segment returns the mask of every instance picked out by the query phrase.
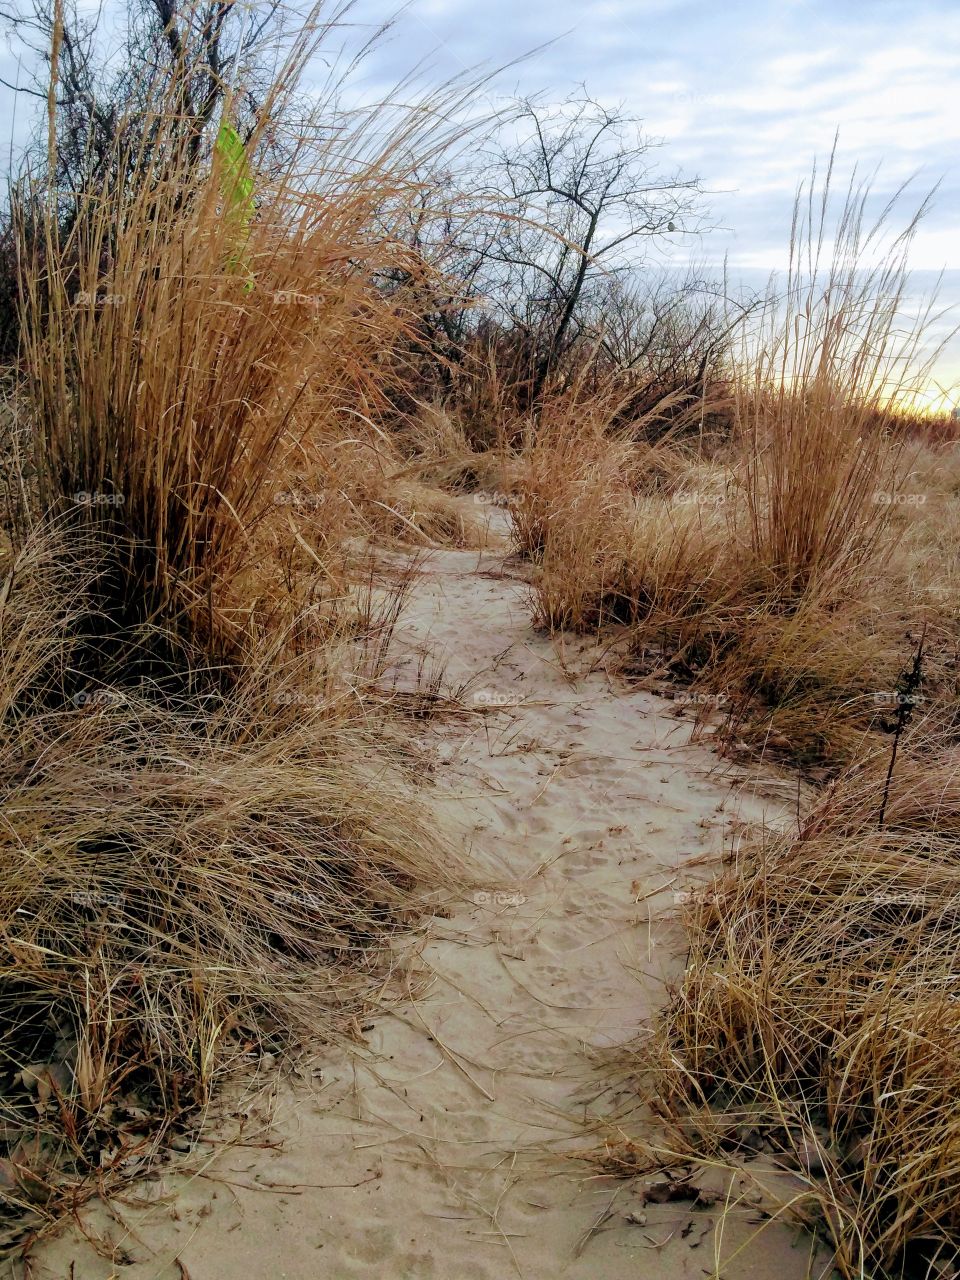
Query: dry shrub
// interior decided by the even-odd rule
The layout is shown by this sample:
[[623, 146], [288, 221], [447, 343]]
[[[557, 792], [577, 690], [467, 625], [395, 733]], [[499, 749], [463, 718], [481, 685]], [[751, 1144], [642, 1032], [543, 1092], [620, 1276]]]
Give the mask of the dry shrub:
[[583, 434], [554, 446], [540, 435], [523, 457], [516, 490], [509, 507], [513, 541], [519, 551], [539, 564], [536, 582], [536, 621], [550, 627], [589, 627], [613, 618], [611, 603], [622, 573], [622, 549], [632, 496], [626, 471], [634, 452], [629, 441], [613, 442]]
[[[727, 734], [784, 749], [804, 761], [857, 762], [828, 788], [794, 836], [770, 834], [739, 848], [727, 869], [683, 909], [690, 943], [686, 972], [660, 1025], [654, 1048], [656, 1108], [672, 1127], [672, 1152], [716, 1162], [773, 1149], [802, 1177], [790, 1210], [803, 1220], [815, 1204], [844, 1276], [952, 1274], [960, 1255], [960, 1123], [956, 1110], [960, 1023], [953, 991], [960, 948], [960, 881], [957, 844], [960, 784], [955, 753], [947, 748], [942, 654], [930, 653], [952, 626], [952, 577], [918, 571], [921, 554], [937, 542], [925, 522], [952, 525], [956, 511], [898, 500], [933, 487], [907, 453], [889, 404], [910, 391], [903, 370], [917, 349], [918, 331], [897, 331], [909, 229], [875, 271], [859, 261], [880, 231], [862, 232], [864, 192], [850, 191], [834, 239], [835, 256], [822, 272], [818, 247], [827, 241], [823, 207], [798, 218], [787, 299], [771, 309], [750, 384], [738, 385], [739, 449], [716, 555], [725, 591], [700, 592], [664, 641], [665, 652], [691, 662], [683, 637], [704, 633], [692, 672], [731, 700]], [[923, 633], [934, 672], [922, 696], [922, 731], [904, 746], [887, 796], [890, 744], [878, 735], [893, 727], [907, 669]], [[689, 570], [702, 575], [706, 564], [693, 558]], [[950, 486], [937, 464], [941, 493]]]
[[897, 526], [898, 544], [892, 566], [898, 577], [911, 584], [913, 590], [928, 603], [931, 614], [957, 617], [960, 600], [960, 452], [956, 445], [925, 446], [915, 451], [902, 487], [901, 501], [895, 504], [890, 520]]
[[479, 490], [498, 491], [506, 485], [509, 468], [506, 464], [506, 452], [503, 447], [475, 448], [460, 415], [451, 408], [437, 403], [425, 403], [396, 433], [396, 442], [406, 460], [405, 473], [417, 477], [420, 481], [459, 493]]
[[920, 593], [900, 582], [898, 611], [883, 601], [892, 588], [887, 575], [861, 585], [861, 598], [836, 599], [810, 582], [798, 599], [781, 589], [753, 548], [742, 467], [697, 461], [676, 450], [657, 451], [621, 438], [565, 435], [557, 444], [539, 437], [521, 461], [519, 491], [510, 506], [516, 544], [535, 555], [534, 616], [539, 626], [581, 629], [620, 624], [625, 670], [636, 676], [672, 677], [713, 691], [702, 706], [726, 708], [725, 736], [729, 744], [790, 754], [810, 767], [850, 760], [886, 707], [878, 697], [893, 690], [909, 653], [909, 609]]
[[[609, 473], [603, 465], [562, 489], [563, 508], [556, 507], [546, 528], [535, 585], [539, 620], [543, 625], [584, 627], [606, 623], [624, 623], [654, 641], [669, 636], [676, 664], [700, 662], [696, 655], [725, 639], [733, 622], [727, 613], [705, 617], [708, 604], [717, 610], [730, 592], [730, 580], [725, 574], [728, 549], [725, 526], [715, 511], [657, 494], [635, 495], [623, 480], [631, 462], [608, 455]], [[609, 474], [623, 487], [610, 503]]]
[[905, 422], [898, 424], [903, 431], [922, 445], [955, 447], [960, 439], [960, 419], [955, 415], [955, 410], [950, 412], [920, 413], [913, 415]]
[[888, 759], [879, 754], [854, 768], [825, 793], [796, 836], [768, 836], [738, 853], [734, 864], [683, 909], [691, 945], [687, 969], [660, 1026], [655, 1052], [658, 1094], [679, 1148], [722, 1159], [763, 1139], [808, 1175], [808, 1192], [799, 1202], [817, 1201], [843, 1276], [944, 1274], [960, 1257], [960, 1119], [956, 1106], [960, 1057], [960, 1009], [955, 998], [960, 948], [960, 773], [954, 753], [900, 760], [880, 824]]

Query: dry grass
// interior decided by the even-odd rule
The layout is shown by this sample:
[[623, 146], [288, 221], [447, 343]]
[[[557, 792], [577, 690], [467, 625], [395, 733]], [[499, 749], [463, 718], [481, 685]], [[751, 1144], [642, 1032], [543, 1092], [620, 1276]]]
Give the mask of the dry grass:
[[891, 230], [892, 201], [873, 223], [867, 220], [870, 185], [851, 182], [835, 215], [831, 194], [832, 161], [819, 190], [815, 171], [805, 194], [797, 195], [790, 244], [790, 266], [782, 295], [769, 297], [756, 329], [747, 330], [740, 377], [735, 380], [735, 418], [745, 457], [745, 483], [751, 547], [757, 562], [772, 575], [774, 590], [793, 596], [813, 587], [838, 597], [858, 587], [863, 570], [889, 552], [888, 523], [893, 499], [902, 485], [905, 433], [888, 431], [894, 418], [888, 406], [907, 400], [925, 378], [932, 356], [921, 351], [926, 315], [905, 326], [904, 309], [909, 248], [924, 209], [922, 205], [898, 234]]
[[[543, 627], [588, 629], [617, 623], [626, 672], [696, 683], [728, 749], [744, 747], [810, 767], [828, 787], [796, 836], [769, 835], [748, 847], [683, 911], [690, 944], [687, 969], [656, 1032], [652, 1101], [673, 1132], [668, 1147], [676, 1160], [725, 1161], [766, 1147], [802, 1178], [792, 1210], [806, 1222], [814, 1209], [845, 1277], [951, 1275], [960, 1260], [960, 1124], [957, 1108], [960, 1019], [954, 993], [960, 947], [957, 733], [956, 464], [951, 440], [919, 441], [915, 425], [894, 409], [923, 377], [922, 328], [901, 328], [907, 253], [916, 219], [898, 236], [865, 222], [866, 189], [851, 188], [831, 221], [828, 177], [821, 194], [798, 202], [787, 291], [769, 301], [730, 379], [736, 428], [721, 449], [668, 440], [653, 452], [641, 434], [611, 431], [602, 403], [593, 421], [539, 424], [525, 450], [513, 518], [516, 547], [535, 561], [534, 616]], [[912, 718], [883, 811], [891, 737], [906, 697]], [[906, 677], [922, 634], [926, 639], [918, 694]]]
[[469, 437], [461, 415], [438, 403], [425, 403], [396, 433], [396, 441], [406, 460], [405, 472], [426, 483], [457, 493], [480, 491], [496, 492], [505, 490], [510, 482], [510, 452], [503, 444], [477, 449]]
[[[389, 982], [393, 938], [437, 889], [466, 879], [404, 781], [400, 738], [384, 711], [385, 650], [403, 591], [378, 612], [357, 575], [371, 541], [472, 544], [483, 535], [461, 495], [479, 486], [508, 494], [516, 549], [535, 563], [535, 620], [547, 628], [620, 626], [626, 670], [696, 681], [725, 698], [727, 742], [775, 750], [815, 766], [864, 761], [830, 787], [797, 835], [749, 847], [687, 911], [691, 958], [657, 1041], [660, 1105], [680, 1153], [727, 1157], [748, 1129], [802, 1166], [845, 1275], [909, 1271], [955, 1255], [960, 1223], [956, 981], [960, 791], [951, 754], [901, 761], [881, 826], [886, 718], [922, 623], [940, 638], [933, 693], [951, 693], [945, 654], [957, 623], [955, 509], [899, 502], [916, 487], [952, 499], [956, 485], [887, 405], [911, 390], [904, 371], [919, 334], [897, 329], [912, 222], [868, 270], [888, 224], [865, 225], [866, 190], [850, 188], [831, 235], [827, 194], [798, 203], [786, 295], [770, 301], [724, 389], [725, 446], [696, 438], [666, 400], [629, 425], [616, 382], [549, 392], [530, 419], [511, 419], [493, 353], [488, 378], [474, 379], [476, 422], [428, 404], [399, 424], [393, 406], [410, 327], [403, 290], [382, 290], [384, 277], [418, 279], [426, 269], [402, 236], [420, 165], [449, 142], [458, 92], [408, 113], [341, 114], [332, 95], [275, 151], [300, 74], [323, 32], [322, 6], [303, 25], [248, 142], [258, 206], [249, 222], [225, 216], [218, 160], [183, 132], [176, 83], [155, 86], [146, 153], [116, 155], [117, 184], [79, 192], [78, 216], [64, 229], [53, 192], [36, 191], [40, 237], [22, 223], [23, 345], [6, 488], [13, 542], [0, 559], [0, 869], [1, 1187], [17, 1221], [48, 1228], [98, 1186], [105, 1191], [144, 1170], [226, 1074], [262, 1051], [341, 1031]], [[927, 731], [956, 734], [945, 696], [924, 715]], [[943, 573], [924, 567], [931, 546], [949, 558]], [[652, 443], [645, 428], [668, 417], [675, 428]]]
[[347, 535], [385, 543], [396, 542], [424, 546], [446, 543], [456, 546], [480, 545], [484, 536], [479, 512], [463, 502], [434, 470], [436, 460], [417, 455], [412, 462], [408, 453], [410, 429], [388, 435], [371, 420], [357, 419], [349, 434], [326, 431], [319, 424], [302, 447], [302, 479], [294, 478], [290, 505], [299, 509], [300, 516], [309, 516], [308, 525], [330, 547], [340, 546]]
[[[585, 607], [582, 616], [572, 597], [557, 615], [541, 604], [540, 616], [556, 625], [590, 625], [603, 613], [604, 593], [612, 582], [608, 560], [623, 550], [618, 544], [628, 534], [632, 496], [642, 486], [658, 483], [661, 468], [677, 468], [667, 440], [656, 446], [638, 442], [644, 427], [643, 419], [626, 429], [615, 425], [624, 402], [623, 393], [612, 383], [597, 390], [576, 384], [566, 392], [545, 395], [536, 418], [524, 421], [512, 433], [519, 441], [519, 456], [513, 473], [511, 513], [514, 543], [519, 553], [559, 573], [567, 562], [569, 583]], [[603, 572], [589, 574], [588, 585], [581, 589], [581, 572], [592, 564]]]
[[731, 743], [774, 746], [811, 766], [848, 761], [878, 717], [881, 695], [892, 691], [910, 653], [912, 629], [924, 615], [925, 602], [918, 582], [875, 561], [871, 576], [861, 575], [859, 594], [836, 597], [832, 581], [794, 593], [752, 545], [744, 470], [675, 456], [672, 469], [657, 463], [653, 484], [641, 461], [646, 454], [627, 441], [599, 440], [593, 453], [573, 450], [561, 460], [541, 442], [526, 457], [517, 498], [510, 508], [516, 543], [535, 557], [534, 606], [536, 623], [554, 629], [619, 625], [624, 669], [633, 675], [696, 682], [728, 712], [727, 735]]
[[55, 1222], [66, 1206], [144, 1170], [189, 1111], [204, 1104], [223, 1075], [263, 1050], [282, 1051], [306, 1038], [333, 1035], [384, 991], [389, 939], [420, 912], [428, 892], [456, 877], [457, 860], [443, 844], [403, 776], [399, 738], [368, 695], [369, 670], [354, 676], [330, 644], [309, 663], [282, 660], [282, 642], [223, 693], [158, 697], [150, 688], [108, 684], [86, 666], [81, 615], [96, 605], [101, 560], [77, 555], [75, 540], [44, 533], [28, 543], [6, 570], [0, 614], [0, 773], [5, 801], [0, 856], [0, 1015], [5, 1049], [0, 1106], [7, 1155], [0, 1164], [11, 1210], [37, 1214], [36, 1224]]
[[[897, 331], [908, 232], [876, 271], [852, 268], [875, 234], [861, 235], [862, 197], [848, 195], [837, 234], [842, 251], [822, 273], [815, 252], [791, 276], [786, 299], [768, 311], [751, 382], [736, 381], [738, 433], [726, 455], [722, 502], [701, 488], [696, 513], [678, 521], [667, 498], [638, 501], [621, 591], [642, 610], [634, 646], [641, 666], [661, 665], [720, 694], [728, 711], [721, 728], [728, 745], [747, 745], [802, 764], [853, 764], [825, 793], [795, 836], [770, 835], [738, 851], [728, 868], [683, 910], [690, 948], [684, 976], [660, 1024], [653, 1054], [655, 1109], [670, 1126], [673, 1156], [717, 1163], [771, 1151], [799, 1176], [790, 1210], [806, 1223], [813, 1209], [844, 1277], [952, 1275], [960, 1253], [956, 981], [958, 935], [956, 698], [955, 463], [950, 443], [920, 444], [885, 407], [889, 394], [908, 396], [919, 333]], [[922, 632], [927, 639], [922, 690], [911, 709], [917, 724], [885, 797], [891, 742], [907, 669]], [[822, 212], [794, 238], [817, 247], [824, 242]]]
[[880, 700], [892, 691], [923, 623], [932, 619], [932, 597], [897, 549], [914, 516], [913, 477], [918, 451], [884, 406], [913, 386], [922, 328], [902, 333], [899, 322], [906, 282], [906, 253], [917, 219], [889, 244], [882, 267], [865, 266], [887, 234], [888, 211], [875, 226], [864, 226], [865, 188], [850, 188], [832, 225], [828, 175], [819, 204], [798, 202], [791, 249], [793, 265], [782, 297], [772, 297], [745, 339], [732, 387], [735, 428], [726, 446], [702, 448], [687, 435], [645, 443], [643, 422], [613, 431], [609, 396], [547, 408], [524, 451], [512, 516], [517, 549], [538, 562], [533, 610], [540, 626], [590, 628], [613, 622], [629, 627], [627, 669], [699, 682], [728, 709], [727, 737], [736, 744], [770, 748], [820, 768], [850, 761], [879, 723]]
[[[23, 411], [30, 417], [42, 508], [65, 505], [79, 522], [101, 527], [125, 543], [123, 603], [135, 615], [208, 636], [226, 652], [242, 640], [237, 617], [218, 608], [226, 583], [253, 562], [252, 536], [304, 460], [313, 468], [312, 491], [343, 489], [336, 467], [316, 452], [303, 459], [306, 439], [347, 441], [388, 403], [387, 354], [406, 330], [402, 291], [386, 298], [375, 282], [386, 271], [420, 272], [400, 233], [407, 203], [418, 191], [413, 167], [453, 135], [456, 125], [437, 126], [446, 109], [455, 113], [454, 95], [392, 115], [368, 111], [349, 116], [336, 107], [336, 83], [289, 138], [281, 121], [304, 65], [324, 35], [322, 5], [308, 18], [281, 68], [245, 150], [251, 161], [257, 213], [247, 220], [224, 214], [224, 171], [216, 156], [199, 163], [178, 110], [178, 77], [152, 91], [143, 154], [130, 154], [118, 142], [113, 185], [81, 191], [73, 225], [63, 231], [55, 203], [39, 191], [43, 234], [29, 234], [24, 224]], [[287, 152], [282, 165], [265, 159], [279, 129]]]
[[960, 1020], [955, 994], [960, 922], [960, 883], [956, 839], [960, 826], [960, 775], [953, 753], [902, 762], [894, 777], [882, 829], [878, 821], [887, 771], [885, 755], [861, 764], [825, 793], [796, 836], [774, 837], [739, 851], [734, 864], [684, 908], [691, 946], [686, 972], [660, 1028], [655, 1055], [661, 1112], [671, 1120], [676, 1149], [722, 1159], [766, 1145], [806, 1175], [805, 1209], [816, 1203], [843, 1275], [940, 1275], [960, 1257], [960, 1119], [957, 1108]]
[[455, 498], [401, 475], [405, 457], [376, 421], [391, 391], [384, 357], [405, 332], [404, 296], [377, 287], [381, 272], [411, 266], [393, 224], [417, 190], [413, 169], [454, 135], [458, 89], [410, 109], [339, 113], [336, 86], [276, 155], [299, 76], [324, 31], [321, 7], [303, 23], [247, 144], [257, 199], [255, 217], [239, 220], [223, 208], [224, 184], [216, 154], [182, 127], [177, 76], [151, 89], [144, 150], [115, 155], [116, 184], [79, 191], [77, 217], [64, 229], [54, 193], [39, 186], [22, 225], [22, 376], [11, 401], [10, 534], [0, 556], [0, 1022], [1, 1184], [16, 1234], [50, 1226], [95, 1190], [107, 1192], [160, 1157], [169, 1134], [206, 1101], [225, 1074], [265, 1049], [285, 1051], [307, 1037], [339, 1035], [389, 984], [393, 939], [461, 869], [411, 790], [389, 690], [378, 686], [405, 583], [391, 598], [362, 580], [365, 536], [466, 541], [473, 535]]

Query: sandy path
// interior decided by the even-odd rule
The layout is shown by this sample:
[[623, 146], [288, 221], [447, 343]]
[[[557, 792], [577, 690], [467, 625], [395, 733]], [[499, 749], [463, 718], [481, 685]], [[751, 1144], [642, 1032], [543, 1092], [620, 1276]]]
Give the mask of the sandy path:
[[[430, 980], [414, 1001], [376, 1018], [357, 1054], [325, 1053], [299, 1084], [283, 1081], [274, 1090], [282, 1149], [231, 1148], [213, 1158], [209, 1177], [167, 1179], [176, 1198], [112, 1222], [105, 1214], [93, 1222], [126, 1250], [131, 1263], [113, 1269], [74, 1235], [41, 1249], [34, 1275], [219, 1280], [229, 1277], [436, 1280], [681, 1278], [719, 1275], [797, 1280], [807, 1274], [808, 1246], [778, 1224], [737, 1253], [756, 1230], [756, 1217], [743, 1208], [726, 1216], [677, 1203], [643, 1206], [636, 1187], [604, 1177], [563, 1154], [597, 1143], [596, 1118], [621, 1104], [596, 1053], [636, 1035], [662, 997], [662, 979], [680, 969], [679, 937], [664, 913], [692, 874], [685, 864], [720, 845], [727, 824], [790, 806], [770, 781], [766, 802], [730, 780], [707, 747], [689, 744], [690, 721], [677, 718], [677, 704], [617, 684], [599, 670], [575, 679], [565, 674], [549, 641], [532, 633], [519, 579], [500, 550], [433, 553], [395, 638], [400, 661], [415, 670], [420, 652], [445, 663], [447, 687], [468, 686], [464, 697], [479, 713], [418, 727], [425, 758], [435, 761], [429, 790], [446, 822], [468, 833], [479, 889], [468, 885], [450, 917], [433, 919], [418, 954]], [[589, 667], [586, 646], [566, 664]]]

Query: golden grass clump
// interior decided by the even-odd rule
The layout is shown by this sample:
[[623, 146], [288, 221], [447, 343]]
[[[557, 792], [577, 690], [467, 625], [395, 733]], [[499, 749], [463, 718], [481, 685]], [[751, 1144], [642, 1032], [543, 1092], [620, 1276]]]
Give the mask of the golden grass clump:
[[[510, 504], [515, 544], [534, 553], [534, 616], [538, 624], [552, 629], [618, 626], [623, 669], [634, 676], [671, 677], [712, 691], [702, 706], [722, 706], [726, 714], [725, 735], [732, 744], [785, 752], [812, 766], [849, 761], [885, 711], [911, 651], [911, 628], [921, 616], [922, 594], [906, 573], [863, 575], [860, 593], [839, 599], [810, 581], [798, 596], [786, 589], [752, 547], [743, 468], [736, 463], [705, 462], [674, 452], [671, 466], [630, 441], [602, 439], [558, 463], [551, 444], [535, 444], [519, 464], [519, 491]], [[888, 597], [894, 579], [900, 609], [891, 608]]]
[[833, 156], [819, 192], [816, 173], [795, 202], [788, 273], [782, 292], [770, 294], [756, 324], [746, 327], [739, 374], [734, 381], [736, 426], [745, 458], [745, 493], [752, 553], [758, 563], [771, 573], [773, 590], [793, 595], [812, 587], [835, 597], [858, 587], [864, 569], [889, 553], [888, 519], [904, 478], [905, 433], [891, 430], [897, 419], [895, 407], [922, 384], [934, 356], [921, 348], [933, 303], [911, 325], [904, 316], [909, 249], [924, 208], [923, 204], [898, 234], [889, 227], [895, 202], [889, 203], [872, 223], [867, 220], [870, 185], [851, 180], [835, 218], [831, 198]]
[[463, 493], [484, 490], [492, 493], [501, 492], [511, 483], [510, 452], [503, 441], [489, 447], [475, 447], [463, 422], [463, 414], [439, 403], [422, 403], [395, 433], [396, 443], [406, 459], [405, 473], [414, 476], [420, 481], [456, 493]]
[[624, 398], [614, 382], [587, 390], [577, 383], [563, 393], [547, 393], [536, 418], [523, 424], [518, 455], [512, 462], [509, 510], [513, 542], [518, 552], [536, 564], [534, 607], [538, 624], [550, 627], [590, 628], [632, 613], [623, 579], [630, 569], [630, 550], [636, 494], [642, 489], [654, 489], [681, 467], [666, 441], [653, 445], [642, 441], [643, 421], [631, 424], [629, 430], [615, 425]]
[[[0, 1027], [7, 1059], [0, 1087], [0, 1182], [10, 1211], [50, 1226], [66, 1209], [144, 1169], [231, 1067], [260, 1052], [339, 1032], [389, 985], [392, 936], [460, 871], [405, 780], [402, 743], [377, 682], [404, 590], [376, 592], [362, 535], [387, 531], [410, 540], [469, 537], [454, 498], [396, 476], [405, 461], [376, 419], [389, 405], [388, 352], [407, 329], [403, 289], [385, 290], [385, 274], [417, 272], [399, 233], [417, 164], [455, 137], [459, 88], [405, 109], [343, 111], [335, 76], [326, 95], [296, 96], [299, 77], [326, 30], [321, 4], [300, 22], [245, 141], [254, 206], [237, 210], [213, 139], [183, 117], [185, 65], [143, 88], [134, 120], [120, 122], [105, 184], [79, 183], [70, 219], [48, 177], [14, 204], [21, 250], [21, 360], [11, 398], [10, 536], [0, 555]], [[244, 97], [240, 84], [224, 103], [226, 117]], [[51, 107], [50, 174], [57, 141]]]
[[900, 761], [880, 824], [888, 760], [880, 754], [855, 767], [826, 791], [796, 835], [766, 837], [738, 851], [734, 863], [704, 890], [691, 894], [683, 914], [690, 941], [687, 969], [659, 1026], [654, 1051], [660, 1112], [669, 1119], [678, 1150], [723, 1160], [761, 1146], [781, 1153], [804, 1177], [795, 1208], [806, 1211], [816, 1204], [843, 1276], [944, 1274], [960, 1257], [960, 1009], [956, 997], [960, 943], [960, 774], [954, 752]]
[[[101, 527], [125, 547], [117, 603], [135, 616], [208, 636], [227, 650], [241, 641], [250, 614], [219, 606], [230, 577], [257, 562], [252, 535], [308, 460], [311, 501], [343, 490], [334, 455], [302, 454], [306, 440], [348, 441], [390, 402], [389, 353], [406, 331], [405, 291], [380, 287], [387, 274], [418, 278], [426, 267], [404, 244], [404, 211], [418, 191], [415, 165], [456, 136], [456, 90], [403, 110], [348, 112], [339, 105], [336, 78], [294, 128], [297, 82], [326, 31], [322, 3], [308, 16], [284, 57], [244, 145], [254, 195], [252, 210], [232, 206], [234, 177], [209, 142], [183, 123], [180, 75], [157, 79], [132, 131], [119, 126], [107, 187], [91, 184], [75, 193], [76, 213], [64, 227], [56, 195], [38, 187], [22, 210], [22, 384], [18, 408], [29, 417], [41, 507], [65, 506], [78, 522]], [[350, 501], [326, 504], [328, 547], [346, 531], [329, 521], [350, 516]], [[242, 99], [242, 86], [224, 104], [225, 119]]]

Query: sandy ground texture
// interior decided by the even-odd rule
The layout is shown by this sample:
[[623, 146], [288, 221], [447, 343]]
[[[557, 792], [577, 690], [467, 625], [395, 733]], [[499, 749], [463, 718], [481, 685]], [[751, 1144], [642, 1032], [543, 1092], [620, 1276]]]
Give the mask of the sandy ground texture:
[[642, 1180], [615, 1180], [574, 1156], [603, 1142], [603, 1122], [622, 1115], [627, 1099], [613, 1048], [637, 1036], [664, 998], [663, 981], [682, 969], [682, 939], [670, 916], [677, 895], [697, 877], [697, 857], [719, 850], [744, 821], [790, 819], [790, 787], [768, 777], [762, 791], [690, 738], [691, 719], [678, 716], [678, 703], [622, 685], [603, 671], [601, 656], [586, 643], [558, 650], [531, 629], [522, 574], [496, 542], [485, 552], [432, 552], [395, 636], [399, 666], [413, 673], [424, 662], [444, 665], [446, 688], [458, 690], [470, 713], [416, 726], [428, 792], [441, 821], [464, 834], [475, 880], [415, 941], [416, 996], [373, 1018], [355, 1052], [327, 1049], [293, 1078], [260, 1079], [241, 1102], [249, 1117], [244, 1147], [201, 1143], [191, 1173], [144, 1185], [144, 1206], [84, 1211], [85, 1229], [114, 1244], [113, 1261], [101, 1257], [75, 1229], [35, 1251], [31, 1276], [60, 1278], [342, 1280], [623, 1280], [721, 1277], [725, 1280], [793, 1280], [830, 1274], [805, 1237], [780, 1222], [765, 1225], [734, 1180], [715, 1183], [731, 1203], [696, 1209], [687, 1202], [645, 1203]]

